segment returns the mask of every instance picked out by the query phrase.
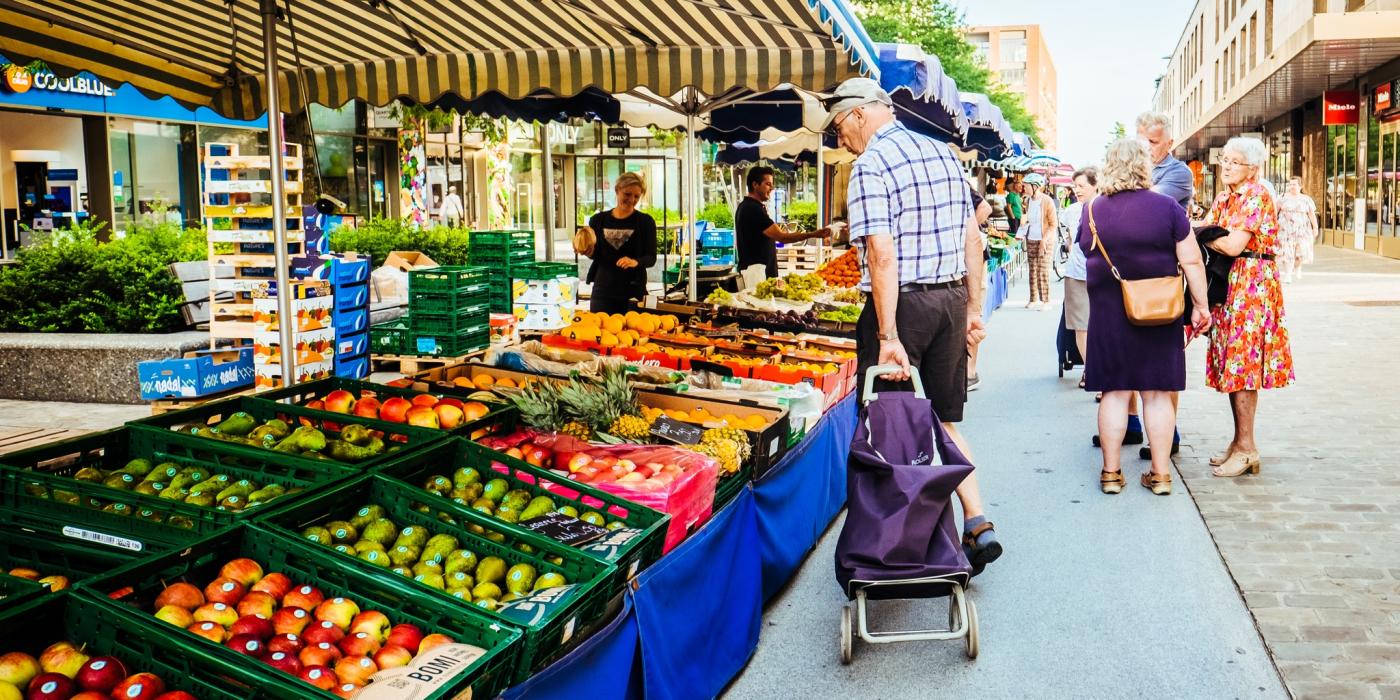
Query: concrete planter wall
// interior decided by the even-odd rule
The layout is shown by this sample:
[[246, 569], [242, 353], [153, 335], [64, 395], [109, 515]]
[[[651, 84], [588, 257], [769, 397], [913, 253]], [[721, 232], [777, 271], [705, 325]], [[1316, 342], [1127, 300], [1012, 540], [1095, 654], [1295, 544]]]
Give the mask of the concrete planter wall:
[[206, 331], [147, 335], [125, 334], [0, 333], [0, 399], [7, 399], [140, 404], [137, 362], [182, 356], [183, 352], [208, 348], [209, 337]]

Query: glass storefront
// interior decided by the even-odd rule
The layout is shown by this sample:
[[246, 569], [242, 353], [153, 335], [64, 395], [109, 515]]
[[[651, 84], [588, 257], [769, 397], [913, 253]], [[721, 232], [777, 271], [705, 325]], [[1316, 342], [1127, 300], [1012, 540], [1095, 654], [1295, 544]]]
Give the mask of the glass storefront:
[[1400, 224], [1397, 224], [1397, 208], [1400, 204], [1400, 184], [1397, 180], [1400, 170], [1400, 118], [1378, 124], [1378, 156], [1374, 170], [1377, 182], [1377, 196], [1375, 202], [1375, 210], [1378, 222], [1378, 234], [1385, 236], [1400, 236]]
[[[315, 163], [320, 175], [320, 186], [324, 192], [345, 203], [346, 213], [368, 218], [393, 216], [393, 199], [389, 194], [397, 190], [392, 181], [396, 176], [396, 144], [392, 139], [365, 135], [379, 131], [367, 129], [368, 111], [362, 103], [349, 103], [337, 109], [311, 104], [308, 114], [315, 132]], [[317, 195], [316, 171], [309, 168], [304, 175], [306, 182], [305, 202]], [[308, 166], [312, 154], [307, 152]]]
[[1325, 200], [1323, 204], [1323, 227], [1347, 231], [1353, 230], [1355, 201], [1357, 195], [1356, 158], [1358, 142], [1358, 128], [1354, 126], [1329, 126], [1327, 130], [1327, 147]]
[[194, 126], [113, 117], [109, 119], [108, 131], [113, 183], [114, 214], [113, 229], [120, 232], [133, 222], [166, 220], [178, 223], [199, 218], [200, 205], [197, 178], [192, 189], [190, 175], [198, 172], [198, 157], [194, 150]]

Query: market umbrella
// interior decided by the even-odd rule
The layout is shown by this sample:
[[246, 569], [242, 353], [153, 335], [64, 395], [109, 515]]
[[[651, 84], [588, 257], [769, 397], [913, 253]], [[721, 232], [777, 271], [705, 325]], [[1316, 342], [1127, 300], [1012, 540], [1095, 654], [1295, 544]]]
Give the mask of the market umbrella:
[[978, 93], [962, 92], [961, 97], [965, 115], [969, 122], [969, 127], [964, 146], [975, 150], [993, 160], [1004, 158], [1013, 149], [1013, 134], [999, 107], [995, 106], [985, 94]]
[[938, 139], [961, 144], [965, 140], [969, 125], [956, 82], [944, 72], [937, 56], [925, 53], [921, 47], [907, 44], [887, 44], [878, 44], [881, 86], [890, 94], [903, 124], [913, 130]]

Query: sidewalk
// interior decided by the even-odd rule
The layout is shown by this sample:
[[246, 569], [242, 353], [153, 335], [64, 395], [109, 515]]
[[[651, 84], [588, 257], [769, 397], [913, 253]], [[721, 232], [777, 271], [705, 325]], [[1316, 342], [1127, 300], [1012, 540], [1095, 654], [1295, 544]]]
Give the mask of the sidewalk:
[[1394, 467], [1400, 438], [1400, 374], [1394, 370], [1395, 351], [1400, 348], [1400, 262], [1333, 248], [1319, 248], [1317, 264], [1308, 268], [1302, 282], [1285, 287], [1285, 302], [1298, 382], [1287, 390], [1262, 392], [1256, 429], [1263, 456], [1262, 474], [1229, 480], [1213, 478], [1206, 460], [1230, 441], [1231, 420], [1226, 398], [1203, 386], [1204, 349], [1199, 342], [1188, 355], [1188, 389], [1180, 400], [1180, 423], [1185, 443], [1176, 463], [1291, 692], [1297, 698], [1400, 698], [1400, 475]]

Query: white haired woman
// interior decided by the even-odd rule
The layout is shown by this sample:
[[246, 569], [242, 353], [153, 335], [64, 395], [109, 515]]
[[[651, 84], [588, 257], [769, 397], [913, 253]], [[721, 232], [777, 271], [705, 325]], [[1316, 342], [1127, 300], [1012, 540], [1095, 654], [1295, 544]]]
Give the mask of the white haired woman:
[[1278, 201], [1278, 220], [1280, 228], [1279, 265], [1283, 282], [1295, 281], [1302, 277], [1302, 266], [1314, 262], [1314, 241], [1319, 229], [1316, 205], [1312, 198], [1302, 192], [1302, 179], [1295, 176], [1288, 180], [1284, 196]]
[[1098, 196], [1085, 203], [1077, 240], [1086, 257], [1090, 305], [1085, 389], [1103, 394], [1097, 418], [1103, 458], [1100, 487], [1105, 494], [1121, 493], [1125, 482], [1121, 469], [1121, 449], [1129, 421], [1129, 398], [1140, 391], [1151, 452], [1151, 470], [1141, 475], [1140, 484], [1156, 495], [1170, 495], [1172, 485], [1170, 455], [1175, 420], [1171, 394], [1185, 389], [1185, 361], [1182, 325], [1178, 322], [1157, 326], [1138, 326], [1130, 322], [1124, 304], [1121, 279], [1130, 280], [1166, 277], [1184, 271], [1196, 307], [1191, 316], [1192, 328], [1199, 333], [1208, 329], [1211, 322], [1206, 306], [1206, 279], [1201, 253], [1183, 208], [1167, 195], [1152, 192], [1151, 165], [1146, 149], [1134, 139], [1120, 139], [1109, 147], [1098, 176]]
[[1259, 180], [1260, 171], [1268, 157], [1267, 147], [1257, 138], [1236, 137], [1228, 141], [1220, 153], [1221, 181], [1228, 189], [1217, 197], [1204, 222], [1226, 228], [1230, 234], [1207, 244], [1212, 250], [1236, 258], [1231, 269], [1226, 301], [1212, 310], [1214, 326], [1207, 357], [1207, 385], [1229, 395], [1234, 422], [1234, 437], [1224, 452], [1210, 459], [1216, 476], [1229, 477], [1258, 472], [1261, 464], [1254, 429], [1259, 389], [1283, 388], [1294, 380], [1293, 363], [1286, 326], [1280, 272], [1275, 260], [1279, 247], [1279, 226], [1272, 197]]
[[655, 264], [657, 256], [657, 232], [654, 218], [636, 209], [647, 189], [644, 180], [635, 173], [627, 172], [619, 176], [615, 185], [617, 204], [613, 209], [599, 212], [589, 219], [588, 226], [597, 236], [591, 254], [593, 261], [587, 274], [587, 280], [592, 286], [590, 311], [614, 314], [627, 313], [632, 299], [640, 299], [646, 296], [647, 270]]

